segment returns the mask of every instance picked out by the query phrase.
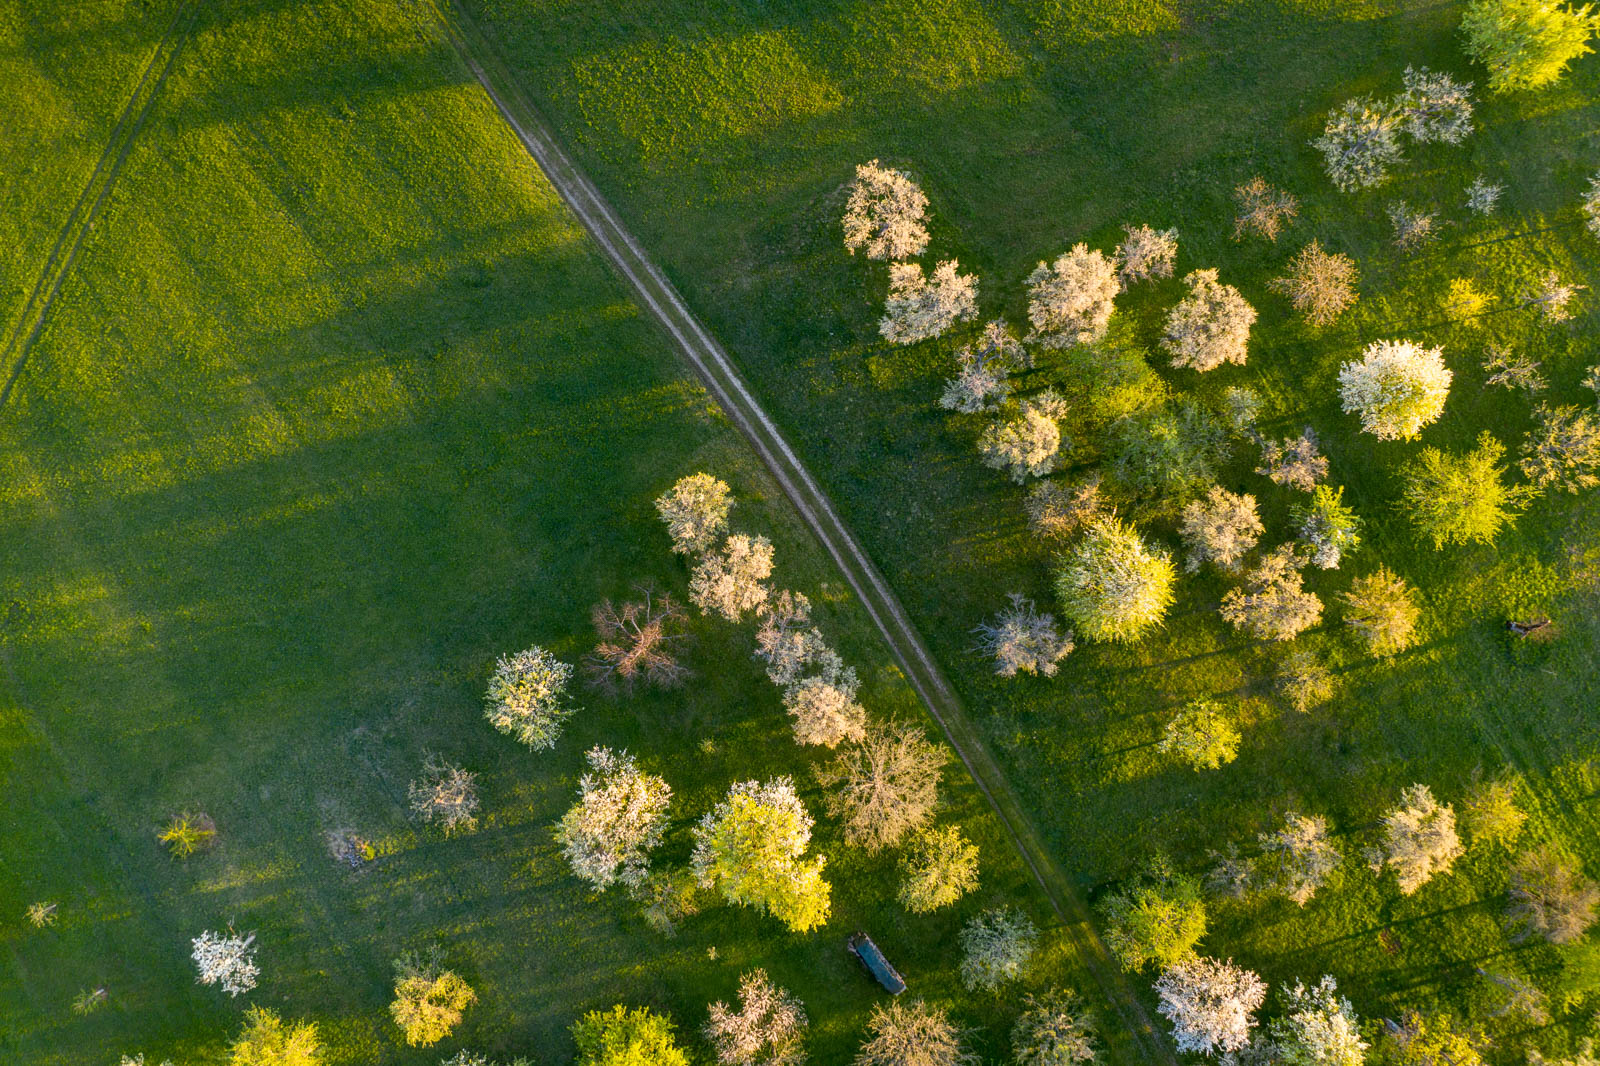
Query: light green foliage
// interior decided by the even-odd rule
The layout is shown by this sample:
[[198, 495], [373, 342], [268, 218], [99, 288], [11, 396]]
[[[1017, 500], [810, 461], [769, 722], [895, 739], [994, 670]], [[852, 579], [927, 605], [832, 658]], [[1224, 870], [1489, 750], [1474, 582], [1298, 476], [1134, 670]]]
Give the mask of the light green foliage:
[[1339, 566], [1345, 554], [1355, 551], [1360, 545], [1361, 520], [1352, 509], [1342, 503], [1343, 488], [1317, 484], [1305, 503], [1296, 503], [1291, 509], [1292, 516], [1299, 525], [1300, 538], [1312, 549], [1311, 563], [1319, 568], [1332, 569]]
[[1375, 572], [1355, 579], [1348, 591], [1339, 595], [1345, 606], [1344, 622], [1358, 634], [1371, 654], [1381, 657], [1393, 655], [1412, 646], [1417, 640], [1415, 629], [1420, 613], [1413, 588], [1384, 566]]
[[1066, 617], [1074, 623], [1077, 632], [1089, 640], [1127, 642], [1136, 640], [1160, 623], [1172, 601], [1176, 570], [1166, 551], [1149, 547], [1132, 527], [1108, 516], [1091, 524], [1078, 544], [1068, 552], [1055, 577], [1056, 592]]
[[693, 868], [702, 887], [717, 889], [731, 902], [770, 912], [796, 932], [805, 932], [826, 922], [830, 907], [830, 886], [822, 877], [823, 857], [805, 858], [813, 823], [787, 777], [766, 782], [746, 781], [733, 785], [726, 799], [705, 815], [694, 830]]
[[286, 1022], [273, 1010], [254, 1006], [246, 1010], [243, 1028], [230, 1047], [230, 1066], [319, 1066], [323, 1061], [315, 1024]]
[[1528, 817], [1516, 803], [1517, 787], [1513, 777], [1475, 783], [1461, 802], [1461, 819], [1471, 845], [1508, 846], [1514, 843], [1520, 834]]
[[1280, 665], [1275, 677], [1275, 687], [1294, 710], [1305, 713], [1331, 699], [1337, 688], [1334, 676], [1312, 650], [1301, 648], [1290, 652]]
[[1483, 1066], [1484, 1061], [1478, 1049], [1482, 1035], [1460, 1029], [1448, 1015], [1441, 1013], [1424, 1014], [1413, 1010], [1405, 1013], [1397, 1027], [1388, 1030], [1381, 1048], [1384, 1060], [1398, 1066]]
[[181, 814], [174, 817], [157, 838], [166, 845], [174, 858], [189, 858], [199, 851], [209, 848], [215, 843], [216, 829], [213, 820], [203, 812], [199, 814]]
[[1158, 746], [1161, 751], [1196, 769], [1215, 769], [1233, 760], [1237, 754], [1242, 735], [1218, 702], [1207, 699], [1198, 699], [1189, 702], [1168, 722], [1162, 739]]
[[913, 837], [903, 853], [900, 862], [902, 879], [898, 897], [903, 906], [912, 913], [925, 914], [950, 905], [979, 885], [979, 849], [964, 837], [958, 825], [945, 825], [923, 830]]
[[1009, 907], [986, 910], [968, 921], [960, 933], [962, 956], [960, 970], [962, 982], [969, 990], [992, 991], [1025, 975], [1038, 943], [1038, 929], [1027, 916]]
[[1474, 451], [1454, 455], [1432, 447], [1425, 448], [1401, 469], [1404, 483], [1402, 506], [1419, 533], [1432, 541], [1435, 548], [1471, 543], [1491, 544], [1503, 528], [1510, 525], [1538, 491], [1528, 486], [1512, 486], [1501, 480], [1506, 468], [1499, 463], [1505, 448], [1487, 431], [1483, 432]]
[[689, 1066], [689, 1059], [676, 1041], [674, 1024], [671, 1019], [654, 1013], [646, 1008], [629, 1009], [619, 1004], [606, 1011], [590, 1011], [571, 1027], [578, 1050], [577, 1066]]
[[1125, 969], [1136, 972], [1150, 967], [1162, 971], [1190, 954], [1207, 929], [1207, 916], [1199, 882], [1195, 878], [1177, 871], [1164, 856], [1153, 859], [1131, 885], [1107, 896], [1098, 905], [1107, 945]]
[[558, 660], [544, 648], [534, 647], [499, 660], [488, 687], [486, 717], [497, 731], [510, 735], [535, 750], [551, 750], [560, 737], [564, 724], [575, 711], [567, 702], [566, 692], [574, 667]]
[[1023, 1001], [1024, 1008], [1012, 1028], [1012, 1048], [1016, 1066], [1074, 1066], [1097, 1061], [1100, 1051], [1095, 1018], [1084, 1007], [1078, 996], [1069, 990], [1052, 989], [1038, 996], [1029, 993]]
[[1571, 61], [1593, 50], [1588, 43], [1600, 25], [1592, 4], [1574, 8], [1546, 0], [1470, 0], [1460, 24], [1466, 53], [1489, 68], [1489, 89], [1498, 93], [1539, 88], [1559, 79]]
[[396, 978], [390, 1012], [409, 1046], [430, 1046], [445, 1038], [460, 1023], [465, 1009], [477, 1000], [476, 992], [458, 975], [444, 967], [436, 950], [427, 954], [408, 953], [395, 960]]
[[1211, 413], [1191, 400], [1126, 417], [1112, 427], [1109, 448], [1113, 478], [1124, 488], [1149, 501], [1152, 510], [1161, 513], [1173, 511], [1217, 481], [1217, 464], [1226, 449], [1226, 432]]

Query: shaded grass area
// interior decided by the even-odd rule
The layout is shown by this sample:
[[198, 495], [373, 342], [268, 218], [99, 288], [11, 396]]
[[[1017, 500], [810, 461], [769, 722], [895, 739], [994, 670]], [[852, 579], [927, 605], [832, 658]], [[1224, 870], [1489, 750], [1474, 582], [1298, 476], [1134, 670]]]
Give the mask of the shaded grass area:
[[[674, 821], [659, 862], [686, 862], [689, 825], [739, 778], [793, 773], [814, 810], [820, 799], [772, 688], [749, 657], [751, 629], [696, 620], [685, 689], [619, 701], [588, 693], [557, 751], [534, 755], [488, 729], [479, 703], [496, 656], [538, 642], [573, 661], [590, 648], [589, 605], [646, 581], [679, 592], [686, 583], [650, 500], [680, 474], [703, 468], [729, 480], [739, 499], [734, 525], [775, 540], [780, 580], [813, 596], [823, 629], [861, 673], [871, 713], [921, 715], [859, 606], [739, 440], [682, 372], [439, 37], [430, 12], [356, 0], [312, 6], [258, 2], [205, 11], [0, 423], [3, 506], [0, 770], [8, 784], [0, 900], [0, 1059], [31, 1065], [108, 1061], [135, 1051], [184, 1063], [218, 1061], [247, 1001], [318, 1022], [330, 1063], [431, 1063], [461, 1047], [565, 1061], [574, 1017], [618, 1001], [667, 1009], [689, 1030], [757, 964], [806, 1001], [817, 1061], [840, 1061], [855, 1044], [876, 993], [841, 947], [848, 931], [868, 928], [921, 996], [955, 1006], [981, 1046], [998, 1051], [1010, 1016], [997, 1000], [968, 1000], [954, 983], [954, 931], [976, 908], [1010, 900], [1046, 912], [998, 826], [968, 780], [949, 774], [946, 811], [984, 850], [983, 887], [954, 911], [912, 919], [893, 902], [893, 857], [847, 850], [826, 819], [815, 833], [835, 891], [829, 927], [798, 937], [753, 912], [712, 906], [671, 940], [651, 934], [619, 892], [596, 898], [567, 873], [548, 829], [571, 802], [589, 745], [625, 746], [675, 788]], [[430, 1051], [403, 1048], [386, 1011], [396, 954], [436, 942], [480, 995], [456, 1037]], [[484, 803], [479, 831], [447, 840], [409, 819], [404, 789], [430, 751], [477, 770]], [[189, 938], [228, 925], [258, 934], [261, 986], [236, 1002], [194, 983]], [[168, 859], [154, 835], [173, 813], [204, 810], [218, 823], [218, 848], [181, 864]], [[377, 859], [357, 871], [333, 861], [324, 835], [349, 829], [375, 843]], [[1059, 936], [1050, 934], [1034, 982], [1083, 983]], [[21, 915], [36, 899], [59, 902], [58, 924], [34, 931]], [[110, 1003], [86, 1018], [68, 1009], [77, 991], [103, 986]]]
[[[1414, 147], [1392, 184], [1354, 198], [1333, 191], [1308, 145], [1328, 108], [1352, 94], [1394, 94], [1408, 64], [1474, 78], [1454, 39], [1459, 6], [1325, 3], [771, 2], [639, 3], [620, 13], [562, 0], [474, 0], [468, 4], [521, 70], [530, 93], [745, 369], [907, 602], [1067, 867], [1098, 894], [1160, 848], [1199, 873], [1215, 848], [1250, 843], [1291, 809], [1327, 814], [1342, 831], [1347, 859], [1339, 884], [1304, 909], [1272, 902], [1218, 905], [1204, 950], [1258, 966], [1273, 981], [1334, 973], [1365, 1016], [1439, 1005], [1484, 1018], [1492, 997], [1475, 966], [1558, 986], [1572, 975], [1547, 948], [1511, 947], [1501, 927], [1507, 856], [1474, 852], [1455, 873], [1406, 898], [1365, 870], [1360, 855], [1378, 817], [1413, 780], [1457, 801], [1473, 777], [1512, 769], [1526, 774], [1531, 839], [1556, 839], [1600, 873], [1594, 834], [1593, 499], [1544, 499], [1493, 547], [1433, 551], [1396, 510], [1399, 464], [1425, 443], [1462, 450], [1486, 427], [1513, 447], [1530, 423], [1527, 397], [1482, 388], [1483, 349], [1497, 339], [1543, 362], [1552, 403], [1593, 403], [1577, 381], [1597, 356], [1591, 298], [1571, 324], [1547, 325], [1517, 303], [1545, 269], [1593, 282], [1600, 250], [1581, 230], [1576, 201], [1595, 167], [1600, 67], [1587, 60], [1547, 93], [1479, 102], [1480, 129], [1463, 147]], [[1137, 649], [1080, 647], [1055, 680], [996, 681], [970, 653], [969, 629], [1018, 589], [1047, 602], [1050, 553], [1026, 534], [1020, 491], [976, 463], [978, 421], [941, 413], [934, 404], [960, 338], [891, 350], [875, 334], [886, 271], [843, 254], [837, 222], [852, 165], [872, 157], [911, 169], [932, 199], [933, 259], [954, 256], [982, 277], [982, 309], [1024, 322], [1023, 276], [1079, 239], [1110, 251], [1126, 222], [1180, 228], [1179, 272], [1214, 265], [1260, 309], [1249, 365], [1200, 376], [1157, 367], [1172, 387], [1207, 398], [1243, 383], [1264, 395], [1263, 429], [1281, 437], [1314, 425], [1350, 502], [1366, 521], [1366, 548], [1340, 572], [1310, 576], [1334, 623], [1301, 639], [1331, 658], [1344, 686], [1335, 703], [1307, 717], [1280, 710], [1268, 685], [1280, 649], [1250, 645], [1215, 616], [1225, 582], [1187, 577], [1165, 631]], [[1443, 345], [1457, 379], [1444, 418], [1413, 445], [1373, 442], [1337, 409], [1336, 368], [1371, 340], [1398, 335]], [[1339, 630], [1332, 594], [1382, 561], [1419, 587], [1427, 604], [1424, 645], [1387, 666], [1367, 661]], [[1361, 264], [1363, 301], [1340, 325], [1318, 333], [1301, 326], [1266, 284], [1312, 236]], [[1234, 699], [1250, 726], [1239, 762], [1205, 776], [1173, 767], [1153, 750], [1173, 707], [1210, 693]], [[1277, 245], [1232, 241], [1232, 187], [1258, 173], [1301, 196], [1301, 217]], [[1259, 495], [1271, 545], [1290, 536], [1289, 493], [1252, 474], [1256, 456], [1241, 447], [1222, 472], [1225, 486]], [[1412, 258], [1392, 249], [1384, 207], [1398, 198], [1442, 214], [1443, 238]], [[1150, 347], [1182, 285], [1174, 280], [1120, 300], [1123, 336]], [[1508, 614], [1552, 613], [1565, 635], [1549, 650], [1523, 655], [1502, 634]], [[1494, 296], [1490, 315], [1451, 323], [1441, 298], [1459, 276]], [[1463, 209], [1464, 189], [1479, 173], [1508, 186], [1499, 215], [1474, 220]], [[1072, 383], [1068, 359], [1049, 355], [1021, 384]], [[1541, 1038], [1556, 1047], [1589, 1023], [1581, 1010]], [[1515, 1035], [1492, 1022], [1509, 1056]], [[1092, 437], [1072, 459], [1097, 457]], [[1170, 522], [1148, 528], [1173, 544]]]

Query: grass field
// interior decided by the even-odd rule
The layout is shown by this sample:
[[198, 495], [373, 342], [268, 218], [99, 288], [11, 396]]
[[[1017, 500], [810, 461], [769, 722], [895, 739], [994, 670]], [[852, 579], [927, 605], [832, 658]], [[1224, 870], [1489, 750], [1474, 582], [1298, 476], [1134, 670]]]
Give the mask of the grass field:
[[[588, 606], [644, 580], [680, 591], [686, 579], [650, 503], [676, 476], [702, 468], [728, 479], [739, 498], [735, 526], [775, 540], [779, 581], [812, 594], [824, 629], [862, 674], [872, 714], [921, 714], [858, 605], [744, 448], [623, 292], [440, 37], [431, 10], [356, 0], [310, 6], [264, 1], [203, 9], [0, 419], [0, 603], [4, 603], [0, 768], [9, 795], [0, 828], [0, 1060], [25, 1066], [111, 1062], [136, 1051], [184, 1065], [219, 1062], [247, 1000], [318, 1022], [331, 1064], [432, 1063], [461, 1047], [567, 1062], [574, 1017], [619, 1001], [667, 1009], [688, 1029], [755, 964], [806, 1001], [815, 1062], [844, 1061], [876, 996], [840, 945], [849, 930], [870, 929], [920, 995], [955, 1006], [980, 1047], [998, 1052], [1012, 1011], [955, 986], [953, 932], [973, 910], [1006, 900], [1040, 911], [1042, 902], [969, 780], [947, 773], [947, 811], [984, 850], [983, 887], [951, 912], [912, 920], [894, 902], [893, 856], [864, 859], [823, 819], [815, 836], [834, 887], [834, 918], [823, 931], [798, 937], [753, 912], [711, 907], [670, 940], [652, 935], [618, 891], [597, 899], [566, 871], [548, 829], [572, 800], [586, 747], [626, 746], [675, 787], [674, 822], [660, 860], [684, 861], [690, 823], [737, 779], [791, 772], [818, 799], [773, 689], [749, 659], [750, 631], [696, 620], [686, 689], [616, 701], [588, 695], [557, 751], [535, 755], [488, 729], [479, 701], [496, 656], [538, 642], [573, 661], [591, 647]], [[138, 73], [176, 6], [5, 4], [3, 75], [35, 108], [7, 115], [5, 273], [7, 300], [29, 286]], [[480, 994], [458, 1034], [431, 1051], [405, 1049], [387, 1015], [393, 956], [435, 942]], [[485, 805], [479, 831], [447, 840], [410, 820], [403, 793], [429, 750], [478, 770]], [[259, 936], [261, 987], [237, 1001], [195, 984], [188, 939], [230, 924]], [[167, 858], [155, 831], [179, 810], [205, 810], [221, 831], [217, 849], [182, 863]], [[343, 827], [375, 841], [377, 861], [353, 871], [330, 858], [323, 834]], [[1034, 982], [1088, 985], [1053, 932]], [[59, 903], [59, 923], [36, 931], [21, 915], [37, 899]], [[69, 1009], [77, 992], [103, 986], [110, 1002], [85, 1018]]]
[[[1412, 780], [1456, 801], [1475, 774], [1523, 773], [1530, 840], [1556, 839], [1599, 874], [1593, 543], [1600, 518], [1592, 496], [1545, 498], [1492, 548], [1432, 550], [1396, 510], [1398, 464], [1426, 443], [1460, 449], [1488, 428], [1513, 448], [1530, 422], [1526, 397], [1482, 388], [1481, 351], [1498, 338], [1543, 361], [1552, 402], [1592, 403], [1577, 381], [1599, 353], [1591, 293], [1571, 323], [1549, 327], [1515, 306], [1526, 283], [1545, 268], [1594, 285], [1600, 249], [1580, 228], [1576, 200], [1600, 161], [1600, 61], [1585, 59], [1557, 87], [1531, 96], [1479, 100], [1480, 128], [1464, 146], [1413, 148], [1394, 183], [1355, 197], [1334, 191], [1309, 146], [1329, 108], [1353, 94], [1398, 92], [1403, 69], [1423, 65], [1482, 82], [1458, 50], [1458, 4], [1244, 2], [1167, 4], [999, 0], [635, 3], [626, 9], [560, 0], [468, 0], [466, 5], [520, 70], [528, 91], [745, 369], [892, 580], [958, 684], [1059, 856], [1092, 895], [1125, 877], [1158, 848], [1198, 873], [1225, 843], [1248, 844], [1291, 808], [1328, 814], [1347, 843], [1341, 882], [1302, 910], [1284, 901], [1219, 905], [1202, 949], [1256, 966], [1272, 981], [1334, 973], [1364, 1017], [1436, 1005], [1485, 1021], [1493, 998], [1476, 966], [1591, 995], [1584, 966], [1545, 947], [1512, 947], [1501, 926], [1508, 856], [1478, 851], [1411, 898], [1366, 871], [1358, 855], [1377, 818]], [[1387, 666], [1363, 658], [1335, 624], [1300, 639], [1334, 661], [1344, 686], [1337, 701], [1307, 717], [1278, 709], [1266, 684], [1280, 651], [1241, 640], [1214, 614], [1224, 583], [1187, 577], [1165, 632], [1135, 649], [1080, 647], [1055, 680], [996, 681], [970, 649], [969, 629], [1017, 589], [1047, 602], [1049, 554], [1026, 534], [1020, 491], [976, 462], [977, 422], [936, 409], [960, 337], [894, 350], [876, 336], [886, 271], [843, 253], [837, 223], [852, 165], [874, 157], [912, 170], [932, 199], [933, 259], [954, 256], [982, 277], [982, 309], [1024, 322], [1026, 272], [1080, 239], [1110, 251], [1126, 222], [1180, 228], [1179, 272], [1214, 265], [1260, 310], [1248, 365], [1199, 377], [1158, 367], [1174, 388], [1204, 396], [1247, 383], [1265, 396], [1264, 430], [1280, 437], [1314, 425], [1367, 531], [1367, 547], [1342, 570], [1310, 578], [1324, 599], [1382, 561], [1423, 590], [1425, 643]], [[1397, 335], [1442, 344], [1456, 377], [1446, 415], [1415, 444], [1375, 443], [1338, 410], [1335, 371], [1367, 341]], [[1363, 302], [1335, 328], [1317, 334], [1300, 325], [1265, 283], [1313, 235], [1361, 264]], [[1175, 769], [1152, 750], [1171, 707], [1207, 693], [1236, 698], [1251, 724], [1238, 762], [1206, 775]], [[1232, 241], [1232, 187], [1258, 173], [1301, 196], [1301, 218], [1277, 245]], [[1397, 198], [1440, 211], [1449, 224], [1434, 247], [1408, 258], [1390, 247], [1384, 205]], [[1272, 543], [1289, 537], [1288, 493], [1253, 475], [1254, 451], [1242, 448], [1225, 471], [1225, 485], [1259, 495]], [[1181, 286], [1175, 281], [1122, 298], [1123, 329], [1149, 347]], [[1516, 611], [1550, 611], [1564, 636], [1533, 661], [1512, 653], [1502, 623]], [[1452, 277], [1469, 277], [1495, 298], [1495, 312], [1474, 323], [1448, 321], [1440, 299]], [[1497, 216], [1475, 221], [1462, 209], [1463, 188], [1480, 173], [1509, 187]], [[1592, 999], [1534, 1039], [1559, 1048], [1591, 1026]], [[1065, 360], [1046, 356], [1026, 387], [1066, 379]], [[1508, 1062], [1522, 1034], [1489, 1020]], [[1170, 522], [1151, 531], [1174, 544]]]

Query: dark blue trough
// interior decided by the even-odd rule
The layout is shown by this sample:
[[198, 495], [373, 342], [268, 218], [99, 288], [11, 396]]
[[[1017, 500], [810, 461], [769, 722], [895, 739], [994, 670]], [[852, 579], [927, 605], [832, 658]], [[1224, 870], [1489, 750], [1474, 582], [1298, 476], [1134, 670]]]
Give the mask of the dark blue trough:
[[898, 995], [906, 989], [906, 984], [894, 967], [889, 963], [875, 943], [863, 932], [858, 931], [846, 941], [846, 948], [859, 960], [872, 976], [891, 994]]

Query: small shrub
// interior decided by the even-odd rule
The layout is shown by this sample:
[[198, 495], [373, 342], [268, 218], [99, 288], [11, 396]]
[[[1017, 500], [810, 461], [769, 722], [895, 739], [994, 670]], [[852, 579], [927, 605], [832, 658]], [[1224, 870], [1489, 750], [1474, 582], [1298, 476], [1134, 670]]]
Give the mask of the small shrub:
[[216, 837], [215, 823], [206, 813], [195, 814], [186, 813], [174, 816], [165, 829], [158, 835], [158, 839], [166, 845], [174, 858], [185, 859], [214, 845]]

